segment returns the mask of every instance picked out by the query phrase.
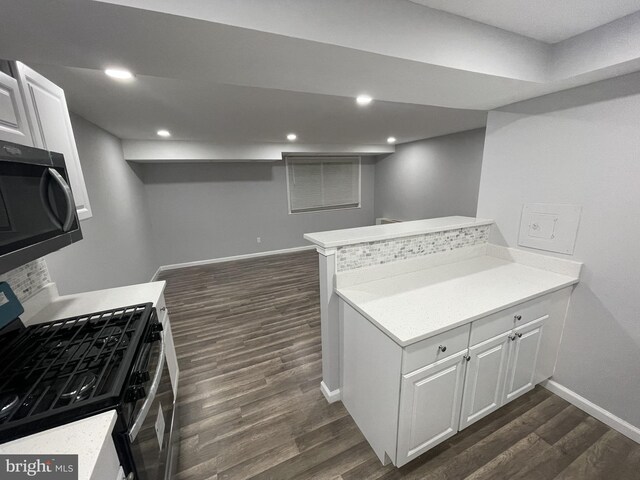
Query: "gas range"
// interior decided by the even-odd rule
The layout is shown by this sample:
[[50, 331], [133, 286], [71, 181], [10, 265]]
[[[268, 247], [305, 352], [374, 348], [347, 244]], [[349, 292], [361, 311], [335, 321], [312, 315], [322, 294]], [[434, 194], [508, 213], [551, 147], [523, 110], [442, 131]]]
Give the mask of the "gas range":
[[5, 338], [0, 338], [0, 443], [118, 407], [127, 424], [135, 409], [135, 401], [144, 398], [144, 381], [149, 379], [144, 366], [138, 365], [143, 344], [159, 339], [161, 324], [151, 322], [153, 309], [150, 303], [89, 314], [31, 326], [23, 329], [7, 342]]

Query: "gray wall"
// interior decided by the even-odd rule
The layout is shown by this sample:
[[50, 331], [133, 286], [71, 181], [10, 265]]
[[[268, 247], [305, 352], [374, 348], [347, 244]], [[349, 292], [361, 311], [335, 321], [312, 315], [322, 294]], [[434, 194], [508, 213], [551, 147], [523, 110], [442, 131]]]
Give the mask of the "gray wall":
[[82, 221], [83, 240], [45, 257], [52, 279], [56, 282], [61, 294], [80, 292], [148, 281], [157, 267], [152, 255], [149, 219], [147, 213], [144, 187], [141, 180], [123, 158], [120, 140], [79, 116], [72, 115], [72, 123], [93, 213], [92, 218]]
[[489, 113], [478, 205], [478, 216], [496, 219], [498, 230], [493, 235], [493, 242], [516, 247], [522, 204], [531, 202], [580, 204], [583, 208], [573, 259], [584, 262], [583, 274], [571, 300], [554, 380], [634, 425], [640, 428], [640, 299], [638, 292], [640, 281], [640, 220], [640, 73], [627, 76], [513, 105]]
[[485, 133], [484, 129], [473, 130], [399, 145], [395, 153], [384, 157], [378, 157], [375, 175], [375, 216], [407, 220], [456, 215], [475, 216]]
[[[143, 175], [148, 201], [156, 257], [161, 265], [202, 260], [309, 245], [302, 237], [304, 233], [369, 225], [374, 223], [373, 205], [374, 163], [372, 159], [362, 159], [362, 208], [297, 214], [288, 214], [287, 192], [284, 162], [235, 163], [144, 164]], [[262, 242], [258, 245], [256, 237], [261, 237]]]

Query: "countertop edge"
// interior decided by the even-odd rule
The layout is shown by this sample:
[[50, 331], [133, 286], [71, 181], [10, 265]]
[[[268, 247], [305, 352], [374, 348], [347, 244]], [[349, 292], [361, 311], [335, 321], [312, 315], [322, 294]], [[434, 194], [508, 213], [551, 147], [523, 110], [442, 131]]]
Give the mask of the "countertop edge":
[[490, 225], [494, 224], [494, 220], [488, 219], [477, 219], [477, 221], [472, 221], [456, 223], [447, 226], [427, 227], [409, 232], [404, 232], [376, 234], [345, 240], [323, 242], [314, 236], [326, 232], [319, 232], [307, 233], [303, 235], [304, 239], [321, 248], [334, 248], [349, 245], [386, 240], [394, 238], [398, 238], [452, 230]]

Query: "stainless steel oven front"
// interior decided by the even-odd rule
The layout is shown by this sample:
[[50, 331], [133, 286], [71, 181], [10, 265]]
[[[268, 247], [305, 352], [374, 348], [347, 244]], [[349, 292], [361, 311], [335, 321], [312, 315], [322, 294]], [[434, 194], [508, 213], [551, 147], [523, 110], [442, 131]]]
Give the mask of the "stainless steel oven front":
[[127, 479], [146, 480], [159, 480], [170, 479], [173, 475], [177, 466], [178, 442], [178, 434], [176, 408], [176, 402], [166, 359], [166, 349], [163, 335], [161, 340], [146, 345], [147, 351], [142, 353], [139, 360], [146, 365], [134, 367], [135, 372], [149, 372], [148, 381], [140, 383], [144, 396], [144, 402], [136, 402], [136, 407], [133, 413], [133, 419], [125, 435], [129, 448], [134, 475], [129, 474]]

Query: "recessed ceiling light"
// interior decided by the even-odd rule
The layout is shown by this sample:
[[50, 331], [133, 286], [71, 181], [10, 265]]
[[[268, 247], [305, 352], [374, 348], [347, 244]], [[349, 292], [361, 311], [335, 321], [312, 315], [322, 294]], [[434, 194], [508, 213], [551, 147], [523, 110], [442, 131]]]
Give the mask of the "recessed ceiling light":
[[387, 143], [392, 144], [394, 144], [396, 142], [396, 138], [392, 136], [391, 136], [387, 138]]
[[133, 78], [133, 74], [129, 71], [124, 69], [120, 69], [110, 68], [104, 71], [107, 76], [117, 79], [122, 80], [128, 80]]
[[157, 131], [157, 135], [163, 137], [170, 137], [171, 135], [171, 134], [168, 130], [164, 129], [162, 129]]
[[356, 96], [356, 101], [358, 105], [363, 106], [369, 105], [372, 101], [372, 97], [368, 95], [364, 94], [363, 94]]
[[297, 135], [294, 133], [290, 133], [287, 135], [287, 139], [290, 141], [295, 141], [297, 139]]

